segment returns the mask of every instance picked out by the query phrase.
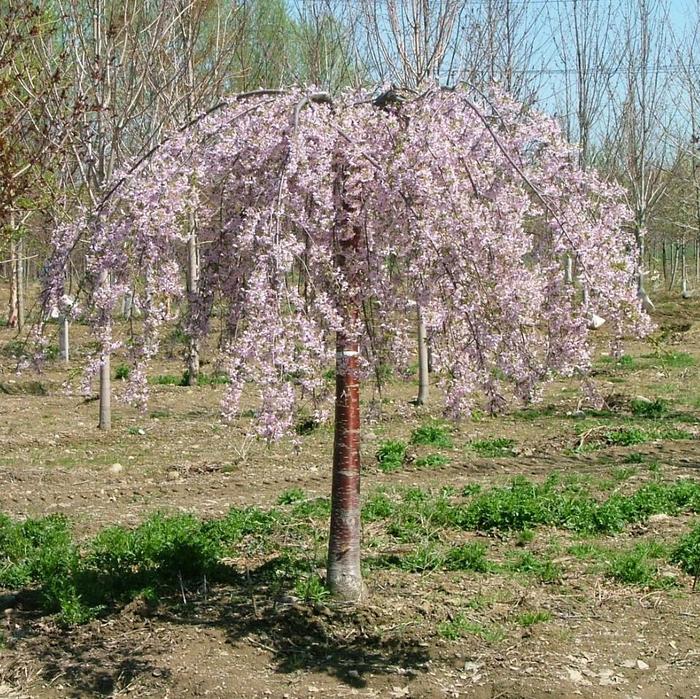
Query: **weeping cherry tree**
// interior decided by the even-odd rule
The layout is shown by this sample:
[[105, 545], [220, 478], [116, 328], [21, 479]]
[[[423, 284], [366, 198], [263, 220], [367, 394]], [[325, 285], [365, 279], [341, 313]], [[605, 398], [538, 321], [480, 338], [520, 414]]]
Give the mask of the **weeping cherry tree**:
[[[255, 429], [261, 438], [277, 441], [291, 430], [299, 395], [317, 397], [319, 413], [323, 410], [324, 372], [334, 364], [336, 376], [332, 500], [327, 583], [336, 596], [355, 601], [364, 594], [360, 570], [360, 383], [383, 354], [406, 367], [413, 356], [416, 306], [432, 339], [433, 359], [450, 415], [460, 417], [485, 400], [494, 412], [514, 400], [535, 401], [543, 384], [556, 375], [586, 374], [591, 362], [588, 321], [594, 312], [607, 318], [613, 344], [625, 333], [644, 333], [649, 326], [636, 295], [637, 258], [633, 238], [623, 224], [630, 216], [619, 188], [578, 167], [575, 150], [565, 142], [556, 123], [499, 93], [475, 94], [464, 88], [434, 88], [409, 101], [349, 92], [336, 100], [319, 93], [263, 91], [234, 98], [174, 135], [150, 156], [117, 175], [103, 205], [55, 231], [44, 296], [46, 305], [61, 303], [66, 256], [81, 236], [90, 240], [83, 308], [102, 346], [87, 370], [97, 372], [101, 357], [121, 344], [111, 325], [117, 299], [135, 289], [144, 316], [140, 334], [129, 342], [134, 365], [127, 397], [142, 404], [147, 398], [146, 369], [158, 350], [159, 333], [168, 319], [168, 301], [182, 296], [189, 221], [196, 219], [203, 254], [197, 302], [189, 304], [188, 333], [204, 338], [214, 310], [226, 321], [222, 360], [230, 378], [221, 406], [225, 420], [236, 419], [243, 390], [258, 395]], [[573, 258], [588, 292], [584, 298], [565, 278], [565, 260]], [[372, 308], [371, 328], [363, 309]]]

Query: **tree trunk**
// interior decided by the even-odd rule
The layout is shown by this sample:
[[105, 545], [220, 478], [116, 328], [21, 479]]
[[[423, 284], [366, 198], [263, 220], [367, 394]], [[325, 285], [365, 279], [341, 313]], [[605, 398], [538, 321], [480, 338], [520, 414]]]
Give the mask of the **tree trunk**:
[[[190, 307], [194, 297], [198, 290], [199, 278], [199, 266], [196, 228], [194, 220], [190, 219], [190, 236], [188, 242], [188, 262], [187, 273], [188, 291], [190, 295]], [[197, 337], [191, 334], [188, 338], [187, 371], [187, 383], [191, 386], [197, 385], [200, 369], [199, 343]]]
[[348, 207], [345, 200], [345, 163], [336, 163], [337, 172], [335, 185], [336, 205], [336, 265], [347, 274], [350, 290], [344, 300], [344, 316], [346, 331], [337, 333], [336, 348], [336, 391], [331, 503], [331, 517], [327, 569], [327, 586], [335, 597], [348, 601], [360, 601], [364, 592], [360, 563], [361, 518], [360, 495], [360, 426], [359, 383], [359, 345], [357, 339], [347, 334], [355, 332], [361, 309], [360, 300], [355, 296], [359, 273], [354, 266], [359, 248], [362, 231], [357, 226], [348, 232]]
[[62, 359], [67, 363], [70, 361], [69, 330], [69, 321], [67, 315], [61, 315], [59, 319], [59, 353]]
[[[25, 261], [24, 242], [21, 238], [17, 243], [17, 261], [16, 268], [17, 280], [16, 284], [17, 300], [17, 321], [16, 326], [19, 331], [23, 331], [25, 320]], [[14, 226], [14, 219], [12, 225]]]
[[668, 279], [668, 265], [666, 245], [666, 241], [664, 239], [661, 244], [661, 248], [662, 268], [664, 283], [667, 283]]
[[99, 429], [106, 431], [111, 430], [111, 361], [109, 353], [102, 354], [102, 362], [100, 368], [99, 425]]
[[427, 402], [429, 395], [429, 371], [427, 333], [420, 306], [418, 306], [417, 317], [418, 315], [418, 331], [419, 389], [416, 401], [416, 405], [423, 405]]
[[13, 328], [17, 327], [18, 319], [17, 276], [17, 254], [15, 241], [11, 237], [10, 242], [10, 295], [8, 313], [8, 327]]
[[573, 283], [573, 257], [567, 253], [566, 259], [565, 274], [565, 283], [569, 285]]
[[[111, 428], [111, 364], [109, 352], [103, 352], [101, 357], [100, 374], [99, 403], [99, 421], [98, 426], [100, 430], [109, 431]], [[107, 279], [107, 271], [102, 271], [100, 278], [100, 285], [106, 283]]]
[[337, 339], [335, 422], [332, 485], [332, 504], [327, 575], [327, 584], [332, 594], [342, 599], [356, 601], [362, 597], [363, 587], [360, 565], [360, 536], [361, 530], [360, 513], [360, 428], [358, 350], [357, 342], [350, 341], [340, 332]]
[[671, 250], [672, 264], [670, 280], [668, 286], [669, 291], [673, 288], [676, 278], [679, 265], [680, 251], [680, 245], [676, 243], [671, 243]]

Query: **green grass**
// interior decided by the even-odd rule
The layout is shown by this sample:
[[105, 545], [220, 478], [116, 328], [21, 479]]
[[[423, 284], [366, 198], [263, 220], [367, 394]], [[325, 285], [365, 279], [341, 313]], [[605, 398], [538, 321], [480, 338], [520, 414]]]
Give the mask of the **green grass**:
[[447, 553], [444, 560], [444, 567], [449, 570], [453, 570], [472, 571], [482, 573], [488, 572], [492, 567], [486, 557], [486, 546], [478, 542], [470, 542], [451, 548]]
[[542, 583], [553, 583], [559, 581], [562, 576], [562, 569], [550, 559], [544, 558], [540, 558], [531, 552], [527, 551], [512, 553], [508, 561], [504, 567], [507, 571], [519, 573], [524, 573], [532, 576]]
[[[181, 580], [223, 580], [234, 573], [223, 561], [237, 556], [276, 557], [268, 567], [273, 581], [308, 601], [319, 602], [324, 599], [315, 552], [323, 540], [331, 506], [328, 497], [309, 497], [301, 488], [292, 488], [279, 495], [278, 506], [268, 511], [255, 508], [233, 509], [221, 519], [205, 520], [186, 514], [149, 516], [138, 528], [110, 527], [88, 541], [77, 543], [66, 517], [54, 516], [18, 522], [0, 515], [0, 587], [16, 590], [37, 589], [44, 612], [57, 613], [61, 623], [80, 623], [140, 596], [152, 599], [177, 593]], [[363, 522], [372, 522], [372, 548], [382, 550], [391, 540], [412, 544], [408, 553], [378, 555], [372, 565], [397, 568], [411, 574], [448, 570], [453, 574], [524, 574], [544, 583], [561, 582], [565, 572], [551, 554], [527, 550], [538, 527], [552, 527], [595, 536], [620, 533], [628, 524], [645, 522], [652, 514], [700, 513], [700, 481], [649, 482], [628, 493], [614, 492], [606, 497], [590, 490], [596, 484], [558, 474], [539, 484], [520, 477], [498, 487], [443, 488], [436, 491], [414, 488], [375, 491], [366, 499], [362, 511]], [[696, 580], [700, 572], [700, 524], [677, 542], [664, 546], [651, 540], [620, 552], [603, 546], [597, 541], [578, 541], [570, 545], [567, 552], [578, 559], [593, 562], [595, 568], [621, 584], [661, 589], [677, 583], [672, 578], [661, 574], [662, 566], [674, 563]], [[490, 556], [483, 541], [454, 542], [464, 531], [517, 533], [515, 547], [506, 552], [505, 559]]]
[[671, 555], [671, 561], [679, 565], [682, 570], [694, 578], [693, 584], [693, 588], [697, 587], [697, 582], [700, 577], [700, 524], [697, 524], [690, 533], [683, 536], [674, 548]]
[[[148, 383], [155, 385], [166, 385], [184, 387], [189, 386], [189, 373], [186, 371], [180, 376], [170, 374], [156, 375], [148, 378]], [[196, 383], [198, 387], [223, 385], [229, 383], [229, 379], [227, 374], [216, 372], [209, 374], [202, 372], [197, 377]]]
[[407, 445], [403, 442], [399, 440], [389, 440], [381, 443], [376, 453], [379, 469], [385, 472], [390, 472], [398, 470], [402, 468], [406, 459]]
[[487, 625], [470, 620], [461, 613], [451, 620], [438, 624], [437, 630], [439, 635], [447, 640], [454, 641], [458, 640], [466, 636], [473, 635], [489, 643], [497, 643], [501, 641], [505, 638], [505, 632], [501, 627], [494, 625]]
[[676, 578], [658, 575], [659, 560], [665, 558], [667, 554], [665, 547], [654, 540], [637, 544], [631, 549], [612, 553], [607, 567], [606, 574], [617, 581], [625, 584], [638, 586], [646, 588], [667, 588], [676, 584]]
[[658, 419], [663, 417], [668, 414], [668, 403], [664, 399], [656, 398], [653, 401], [649, 400], [643, 400], [638, 398], [632, 400], [630, 404], [631, 411], [634, 416], [639, 417], [653, 419]]
[[416, 459], [413, 463], [416, 468], [437, 468], [449, 464], [449, 458], [437, 453], [433, 453]]
[[114, 378], [118, 380], [127, 380], [130, 376], [131, 369], [130, 369], [129, 365], [125, 364], [121, 364], [116, 367], [115, 371]]
[[528, 628], [534, 625], [548, 621], [553, 617], [549, 611], [539, 611], [529, 611], [523, 612], [516, 616], [515, 620], [518, 625], [524, 628]]
[[659, 354], [658, 358], [663, 366], [669, 368], [686, 368], [696, 366], [696, 361], [694, 357], [686, 352], [664, 351]]
[[412, 432], [411, 439], [411, 443], [417, 445], [428, 445], [440, 448], [451, 448], [453, 444], [449, 432], [445, 426], [438, 424], [426, 424], [416, 429]]
[[507, 438], [494, 438], [492, 439], [484, 439], [471, 441], [468, 446], [480, 456], [485, 457], [507, 457], [514, 456], [514, 451], [515, 441]]
[[581, 436], [575, 451], [581, 453], [591, 452], [611, 446], [619, 446], [623, 447], [634, 446], [658, 440], [688, 440], [695, 439], [695, 435], [687, 430], [662, 425], [656, 426], [593, 424], [580, 425], [577, 431]]

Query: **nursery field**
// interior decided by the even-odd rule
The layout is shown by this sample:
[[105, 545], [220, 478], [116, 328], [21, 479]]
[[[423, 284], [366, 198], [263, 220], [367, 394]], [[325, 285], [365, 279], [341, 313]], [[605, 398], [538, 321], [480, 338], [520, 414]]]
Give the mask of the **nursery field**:
[[[390, 376], [381, 394], [368, 382], [363, 396], [363, 548], [367, 599], [357, 607], [334, 604], [323, 585], [329, 506], [332, 429], [299, 415], [296, 438], [270, 447], [246, 437], [251, 412], [230, 426], [218, 418], [223, 380], [208, 363], [200, 386], [182, 387], [182, 344], [173, 336], [152, 371], [152, 397], [145, 414], [115, 402], [111, 433], [97, 431], [97, 402], [62, 390], [62, 383], [78, 366], [52, 359], [43, 374], [14, 374], [14, 332], [0, 326], [0, 656], [0, 697], [409, 697], [532, 698], [545, 697], [700, 698], [700, 533], [700, 300], [659, 299], [654, 336], [626, 343], [621, 360], [597, 352], [593, 377], [606, 403], [595, 409], [583, 400], [577, 379], [549, 384], [540, 403], [495, 417], [480, 414], [456, 425], [442, 419], [441, 397], [434, 387], [427, 406], [412, 405], [417, 382]], [[86, 328], [75, 326], [73, 340], [79, 354], [89, 341]], [[112, 361], [117, 393], [126, 370], [118, 356]]]

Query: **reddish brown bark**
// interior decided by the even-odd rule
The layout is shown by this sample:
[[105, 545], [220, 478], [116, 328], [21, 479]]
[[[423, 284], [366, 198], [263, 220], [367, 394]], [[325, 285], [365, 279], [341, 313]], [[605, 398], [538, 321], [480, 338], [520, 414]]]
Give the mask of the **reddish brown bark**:
[[[338, 598], [356, 601], [362, 597], [363, 587], [360, 564], [360, 418], [359, 395], [359, 347], [357, 339], [346, 333], [338, 333], [336, 344], [336, 391], [334, 445], [332, 477], [331, 516], [327, 572], [327, 583], [331, 592]], [[351, 290], [343, 304], [345, 328], [353, 329], [359, 317], [360, 304], [353, 292], [357, 282], [355, 263], [361, 240], [361, 230], [356, 226], [349, 229], [349, 212], [344, 201], [345, 165], [338, 162], [336, 185], [336, 224], [337, 264], [350, 284]]]
[[359, 401], [358, 346], [356, 342], [347, 339], [343, 334], [339, 334], [337, 341], [335, 423], [332, 483], [332, 506], [327, 575], [329, 588], [334, 595], [345, 599], [358, 600], [362, 595], [363, 586], [360, 567], [360, 418]]

